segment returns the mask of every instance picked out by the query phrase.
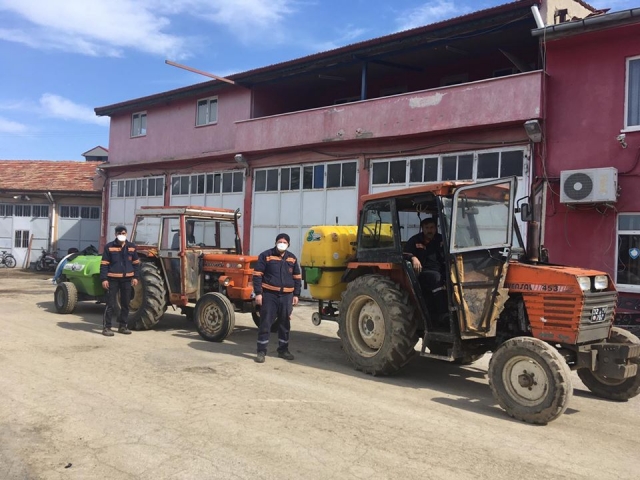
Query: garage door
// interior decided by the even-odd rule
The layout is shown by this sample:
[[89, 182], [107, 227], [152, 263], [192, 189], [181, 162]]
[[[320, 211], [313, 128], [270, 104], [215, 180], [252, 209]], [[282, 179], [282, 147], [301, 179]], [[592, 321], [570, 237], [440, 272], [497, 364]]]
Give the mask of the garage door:
[[64, 256], [70, 248], [74, 248], [82, 250], [90, 245], [98, 248], [99, 244], [100, 228], [100, 207], [94, 206], [62, 205], [62, 203], [59, 208], [59, 214], [57, 252], [58, 256]]
[[117, 225], [125, 225], [130, 233], [134, 222], [136, 209], [145, 206], [160, 206], [164, 205], [164, 176], [156, 177], [142, 178], [111, 181], [108, 215], [107, 230], [106, 234], [108, 242], [114, 239], [114, 230]]
[[276, 235], [281, 232], [287, 233], [291, 239], [290, 251], [300, 258], [303, 236], [310, 227], [317, 225], [352, 225], [357, 223], [357, 160], [340, 162], [324, 163], [302, 166], [291, 166], [258, 170], [254, 171], [254, 184], [251, 238], [251, 253], [257, 255], [263, 251], [274, 246]]

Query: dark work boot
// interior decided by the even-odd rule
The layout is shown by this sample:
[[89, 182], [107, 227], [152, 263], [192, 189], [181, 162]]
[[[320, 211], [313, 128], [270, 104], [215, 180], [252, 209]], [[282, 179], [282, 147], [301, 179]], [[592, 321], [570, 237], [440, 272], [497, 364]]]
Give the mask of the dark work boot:
[[126, 324], [121, 324], [118, 329], [118, 333], [124, 334], [128, 335], [132, 333], [129, 329], [128, 329]]
[[278, 357], [282, 358], [289, 361], [294, 360], [294, 355], [292, 354], [287, 350], [282, 350], [284, 351], [278, 351]]
[[109, 327], [105, 327], [102, 332], [103, 335], [109, 337], [115, 336], [111, 328]]
[[266, 354], [267, 353], [259, 351], [261, 352], [257, 352], [257, 355], [255, 359], [253, 360], [257, 363], [264, 363], [265, 361]]

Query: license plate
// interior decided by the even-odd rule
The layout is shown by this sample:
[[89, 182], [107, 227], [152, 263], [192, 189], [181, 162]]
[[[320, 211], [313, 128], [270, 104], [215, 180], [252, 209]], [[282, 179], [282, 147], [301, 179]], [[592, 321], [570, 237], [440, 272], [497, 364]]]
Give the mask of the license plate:
[[606, 317], [606, 307], [596, 307], [591, 310], [591, 323], [600, 323], [605, 321]]

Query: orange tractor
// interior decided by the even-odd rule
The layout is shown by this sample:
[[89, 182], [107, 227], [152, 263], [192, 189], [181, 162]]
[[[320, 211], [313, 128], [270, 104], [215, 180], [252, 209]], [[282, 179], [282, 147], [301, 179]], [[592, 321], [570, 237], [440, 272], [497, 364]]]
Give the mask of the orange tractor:
[[131, 238], [137, 246], [141, 261], [141, 280], [135, 288], [130, 307], [129, 326], [136, 329], [149, 329], [156, 325], [169, 305], [180, 308], [182, 312], [193, 319], [201, 336], [208, 341], [222, 341], [231, 333], [235, 323], [235, 311], [252, 312], [255, 324], [259, 324], [259, 317], [253, 310], [252, 266], [258, 257], [243, 254], [238, 227], [239, 211], [196, 206], [167, 207], [143, 207], [137, 211]]
[[[466, 365], [493, 351], [487, 376], [496, 401], [511, 417], [542, 425], [559, 417], [567, 407], [573, 391], [570, 370], [576, 370], [583, 383], [598, 396], [622, 402], [640, 394], [639, 358], [640, 339], [612, 325], [617, 294], [611, 279], [604, 272], [547, 264], [538, 238], [542, 219], [539, 196], [533, 209], [526, 203], [515, 209], [515, 177], [480, 183], [444, 182], [365, 196], [358, 227], [313, 227], [306, 236], [301, 257], [303, 276], [312, 296], [319, 300], [319, 309], [312, 318], [317, 325], [322, 319], [337, 320], [343, 350], [356, 369], [375, 375], [391, 374], [402, 368], [416, 352], [415, 345], [422, 338], [420, 355]], [[446, 312], [435, 311], [432, 293], [423, 291], [417, 274], [403, 252], [406, 226], [423, 215], [437, 217], [443, 239], [444, 285], [446, 292]], [[529, 240], [525, 251], [514, 213], [519, 213], [528, 226]]]

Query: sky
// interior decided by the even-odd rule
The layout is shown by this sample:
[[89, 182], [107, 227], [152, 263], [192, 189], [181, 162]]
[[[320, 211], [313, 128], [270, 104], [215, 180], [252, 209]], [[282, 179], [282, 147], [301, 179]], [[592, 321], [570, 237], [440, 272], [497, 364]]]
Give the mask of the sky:
[[[206, 77], [164, 64], [166, 59], [221, 76], [225, 76], [409, 29], [509, 2], [505, 0], [135, 0], [0, 0], [0, 160], [83, 160], [82, 154], [98, 145], [108, 148], [109, 117], [96, 117], [95, 108], [210, 80]], [[589, 0], [589, 4], [598, 8], [610, 7], [614, 11], [640, 7], [640, 0]]]

